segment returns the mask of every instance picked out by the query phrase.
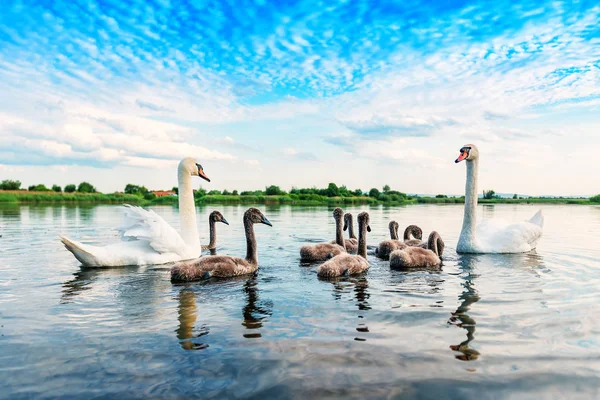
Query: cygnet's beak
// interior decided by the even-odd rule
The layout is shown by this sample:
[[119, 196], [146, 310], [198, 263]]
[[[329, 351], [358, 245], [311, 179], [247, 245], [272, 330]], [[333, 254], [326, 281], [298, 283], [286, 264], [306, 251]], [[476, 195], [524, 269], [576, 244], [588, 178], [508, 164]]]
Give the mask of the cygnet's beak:
[[261, 224], [262, 223], [272, 227], [272, 225], [270, 221], [264, 216], [262, 216]]
[[227, 225], [229, 225], [228, 221], [223, 217], [221, 217], [221, 222]]

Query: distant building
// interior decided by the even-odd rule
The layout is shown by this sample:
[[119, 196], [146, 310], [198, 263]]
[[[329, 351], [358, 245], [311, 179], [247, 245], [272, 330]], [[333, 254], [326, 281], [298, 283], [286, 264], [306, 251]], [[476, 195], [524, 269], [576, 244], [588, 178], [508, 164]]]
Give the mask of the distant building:
[[160, 190], [156, 191], [152, 191], [152, 193], [156, 195], [156, 197], [175, 196], [177, 196], [177, 193], [174, 191], [165, 191]]

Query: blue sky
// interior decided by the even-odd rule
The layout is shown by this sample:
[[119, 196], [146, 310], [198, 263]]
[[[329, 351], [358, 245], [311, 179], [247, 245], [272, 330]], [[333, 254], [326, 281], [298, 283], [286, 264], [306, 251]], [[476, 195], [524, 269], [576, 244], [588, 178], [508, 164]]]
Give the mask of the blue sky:
[[245, 190], [276, 184], [288, 189], [292, 186], [323, 186], [332, 181], [355, 188], [381, 187], [385, 184], [410, 193], [461, 193], [464, 187], [464, 166], [452, 163], [461, 144], [475, 142], [482, 153], [481, 189], [532, 194], [588, 194], [600, 191], [585, 175], [596, 168], [600, 142], [600, 6], [591, 1], [570, 2], [434, 1], [430, 2], [322, 1], [187, 1], [165, 0], [128, 2], [114, 1], [4, 1], [0, 26], [0, 178], [17, 178], [26, 183], [62, 184], [90, 180], [103, 191], [121, 190], [128, 181], [157, 189], [176, 184], [175, 167], [181, 157], [196, 156], [213, 180], [206, 188]]

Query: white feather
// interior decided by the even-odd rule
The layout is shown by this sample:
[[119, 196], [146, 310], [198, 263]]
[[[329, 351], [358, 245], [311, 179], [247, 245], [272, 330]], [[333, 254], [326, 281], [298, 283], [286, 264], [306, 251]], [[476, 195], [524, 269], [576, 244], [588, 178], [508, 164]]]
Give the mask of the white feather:
[[478, 179], [478, 161], [479, 153], [477, 147], [473, 145], [466, 145], [470, 150], [467, 160], [467, 178], [465, 194], [465, 204], [463, 220], [463, 225], [457, 247], [458, 253], [517, 253], [530, 251], [535, 249], [542, 235], [544, 219], [541, 209], [529, 220], [516, 223], [508, 223], [501, 220], [493, 219], [485, 220], [477, 226], [476, 221], [476, 210], [478, 199], [477, 183]]
[[[478, 248], [477, 252], [486, 253], [513, 253], [526, 252], [536, 248], [538, 242], [542, 235], [542, 227], [529, 221], [525, 221], [516, 223], [510, 223], [496, 219], [488, 219], [483, 221], [477, 226], [476, 233], [476, 237]], [[541, 221], [543, 225], [543, 216]]]
[[161, 217], [153, 211], [125, 204], [124, 222], [118, 229], [121, 235], [121, 241], [107, 246], [95, 246], [83, 244], [61, 236], [61, 241], [70, 252], [84, 265], [90, 267], [110, 267], [130, 265], [152, 265], [185, 260], [198, 257], [202, 251], [196, 225], [195, 207], [191, 182], [191, 174], [197, 168], [195, 160], [187, 158], [180, 163], [178, 168], [180, 216], [183, 236], [181, 235]]

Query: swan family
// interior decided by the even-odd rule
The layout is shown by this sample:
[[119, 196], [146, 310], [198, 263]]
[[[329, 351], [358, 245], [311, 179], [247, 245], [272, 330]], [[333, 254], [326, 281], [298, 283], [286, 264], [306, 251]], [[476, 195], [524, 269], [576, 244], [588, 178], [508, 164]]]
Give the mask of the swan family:
[[[253, 207], [246, 211], [243, 218], [247, 249], [245, 258], [216, 254], [216, 222], [230, 224], [219, 211], [213, 211], [209, 217], [210, 240], [208, 245], [201, 245], [197, 228], [196, 212], [191, 179], [195, 176], [210, 182], [201, 165], [192, 158], [184, 158], [177, 168], [180, 229], [179, 233], [154, 211], [125, 204], [124, 222], [118, 229], [121, 241], [105, 246], [97, 246], [81, 243], [60, 235], [60, 241], [85, 267], [113, 267], [131, 265], [146, 265], [176, 263], [170, 270], [172, 282], [194, 281], [216, 277], [230, 277], [254, 273], [258, 270], [257, 242], [254, 230], [255, 223], [273, 226], [261, 211]], [[544, 219], [540, 209], [530, 220], [512, 223], [489, 219], [477, 224], [476, 211], [478, 199], [477, 187], [479, 151], [475, 145], [467, 144], [461, 148], [456, 163], [466, 161], [466, 181], [463, 223], [456, 249], [457, 253], [520, 253], [535, 249], [542, 233]], [[363, 211], [357, 216], [358, 226], [358, 239], [354, 233], [352, 214], [343, 212], [342, 208], [335, 208], [333, 213], [336, 229], [334, 241], [300, 247], [300, 262], [321, 263], [316, 271], [319, 277], [327, 278], [365, 273], [370, 267], [367, 257], [367, 233], [371, 231], [369, 214]], [[439, 267], [442, 263], [442, 257], [445, 245], [439, 233], [432, 230], [426, 241], [422, 241], [423, 231], [416, 225], [407, 225], [401, 241], [398, 235], [399, 224], [395, 221], [389, 221], [390, 240], [381, 241], [374, 252], [378, 258], [389, 261], [390, 268], [400, 268]], [[211, 255], [201, 255], [202, 250], [211, 250]], [[348, 231], [349, 238], [344, 238], [344, 231]]]

